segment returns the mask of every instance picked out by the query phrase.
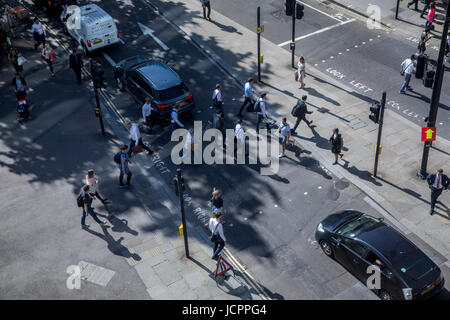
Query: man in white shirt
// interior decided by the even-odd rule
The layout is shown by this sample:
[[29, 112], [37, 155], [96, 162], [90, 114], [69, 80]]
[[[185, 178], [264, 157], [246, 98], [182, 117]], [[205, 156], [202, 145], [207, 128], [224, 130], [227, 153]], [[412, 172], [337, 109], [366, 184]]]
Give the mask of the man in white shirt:
[[142, 148], [148, 152], [148, 155], [150, 155], [154, 152], [144, 144], [141, 137], [138, 126], [135, 123], [127, 122], [126, 126], [130, 131], [130, 144], [128, 152], [128, 156], [131, 157], [132, 150], [135, 145], [139, 145], [143, 147]]
[[37, 47], [42, 43], [45, 48], [46, 39], [45, 38], [46, 34], [44, 29], [38, 18], [35, 18], [34, 23], [31, 30], [34, 38], [36, 42], [34, 45], [34, 49], [37, 50]]
[[244, 91], [244, 101], [242, 105], [238, 114], [238, 116], [242, 116], [242, 112], [245, 106], [247, 106], [249, 103], [253, 108], [254, 102], [253, 97], [253, 93], [254, 91], [252, 85], [254, 80], [250, 77], [246, 83], [245, 82]]
[[242, 118], [239, 118], [236, 125], [234, 130], [235, 132], [235, 140], [234, 138], [236, 145], [236, 154], [238, 151], [243, 152], [245, 149], [245, 129], [243, 125], [243, 121]]
[[287, 145], [290, 141], [289, 142], [290, 136], [290, 127], [287, 121], [286, 117], [283, 117], [280, 125], [278, 129], [278, 130], [280, 134], [280, 143], [282, 147], [282, 152], [279, 156], [279, 158], [285, 157], [285, 153], [286, 143]]
[[401, 72], [404, 73], [404, 81], [402, 86], [399, 92], [401, 94], [405, 94], [405, 90], [411, 90], [412, 92], [413, 89], [409, 84], [411, 77], [412, 74], [414, 70], [414, 63], [412, 59], [415, 57], [412, 54], [411, 58], [408, 58], [403, 61], [401, 65]]
[[216, 210], [213, 217], [209, 219], [208, 227], [211, 232], [213, 236], [217, 234], [215, 241], [214, 240], [213, 254], [212, 259], [217, 260], [218, 260], [219, 253], [221, 252], [225, 245], [226, 238], [225, 238], [222, 224], [220, 220], [222, 215], [222, 213], [220, 210]]
[[259, 134], [259, 128], [261, 121], [264, 121], [266, 123], [266, 127], [269, 134], [270, 133], [270, 129], [269, 124], [267, 121], [268, 120], [266, 112], [266, 103], [265, 99], [266, 97], [266, 93], [262, 93], [260, 98], [258, 99], [257, 103], [259, 104], [259, 108], [255, 109], [260, 111], [257, 111], [257, 118], [256, 133]]
[[222, 117], [223, 115], [223, 100], [224, 98], [222, 93], [221, 90], [222, 89], [220, 84], [216, 84], [216, 88], [213, 93], [212, 97], [213, 105], [217, 111], [217, 109], [221, 109], [222, 113]]
[[183, 128], [185, 126], [179, 121], [178, 116], [178, 112], [180, 107], [177, 104], [173, 109], [171, 115], [171, 120], [172, 132], [177, 129], [179, 128]]
[[151, 134], [154, 126], [154, 117], [152, 117], [151, 113], [153, 109], [151, 106], [151, 101], [149, 97], [146, 97], [144, 105], [142, 107], [142, 115], [145, 122], [148, 127], [150, 128], [148, 133]]

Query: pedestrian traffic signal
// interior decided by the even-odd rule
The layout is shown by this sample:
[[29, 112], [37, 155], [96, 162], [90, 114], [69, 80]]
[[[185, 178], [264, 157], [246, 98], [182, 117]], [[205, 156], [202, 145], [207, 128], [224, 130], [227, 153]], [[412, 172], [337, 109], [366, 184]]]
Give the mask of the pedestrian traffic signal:
[[[178, 187], [178, 179], [176, 175], [173, 180], [174, 188], [176, 196], [179, 196]], [[185, 191], [184, 178], [181, 178], [181, 189], [183, 193]]]
[[285, 11], [287, 16], [292, 16], [295, 9], [295, 6], [296, 0], [285, 0]]
[[415, 76], [418, 79], [422, 79], [424, 75], [426, 68], [427, 61], [427, 57], [424, 55], [418, 55], [417, 58], [417, 62]]
[[299, 3], [296, 3], [296, 19], [301, 19], [304, 15], [304, 11], [303, 13], [304, 7], [305, 6]]
[[374, 123], [378, 123], [379, 121], [381, 107], [379, 103], [377, 102], [374, 102], [370, 108], [371, 114], [369, 115], [369, 119], [373, 121]]
[[435, 71], [433, 70], [428, 70], [427, 72], [426, 70], [425, 77], [423, 79], [423, 83], [425, 87], [430, 88], [434, 87], [433, 86], [435, 74]]

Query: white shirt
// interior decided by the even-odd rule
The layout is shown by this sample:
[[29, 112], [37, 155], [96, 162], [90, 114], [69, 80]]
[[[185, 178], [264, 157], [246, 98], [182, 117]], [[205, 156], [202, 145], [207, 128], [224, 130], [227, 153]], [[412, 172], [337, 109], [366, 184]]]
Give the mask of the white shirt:
[[192, 144], [193, 146], [194, 142], [194, 137], [189, 131], [186, 136], [186, 140], [184, 146], [185, 149], [189, 149]]
[[153, 108], [152, 109], [151, 104], [149, 104], [145, 103], [142, 107], [142, 113], [144, 121], [146, 118], [147, 117], [151, 115], [151, 112]]
[[226, 239], [223, 232], [223, 227], [219, 220], [215, 218], [210, 218], [209, 223], [209, 230], [210, 230], [212, 234], [219, 234], [223, 241], [226, 241]]
[[240, 124], [238, 122], [235, 127], [235, 134], [237, 139], [241, 141], [241, 142], [243, 145], [245, 141], [244, 139], [244, 135], [245, 131], [244, 127]]
[[433, 184], [433, 187], [437, 189], [439, 189], [443, 188], [442, 181], [442, 175], [439, 176], [439, 186], [437, 186], [438, 174], [436, 174], [435, 180]]
[[290, 132], [290, 127], [288, 123], [287, 122], [283, 124], [282, 122], [280, 125], [281, 130], [280, 132], [281, 136], [285, 136], [285, 137], [289, 136]]
[[267, 117], [266, 112], [266, 104], [264, 100], [262, 99], [264, 98], [259, 98], [258, 100], [259, 102], [261, 111], [259, 112], [258, 113], [258, 114], [263, 116], [265, 118]]
[[171, 122], [173, 123], [177, 123], [180, 127], [184, 127], [184, 125], [179, 121], [178, 116], [178, 111], [175, 109], [174, 108], [171, 114], [171, 118], [172, 118]]
[[98, 185], [97, 180], [98, 180], [96, 176], [95, 175], [91, 178], [88, 178], [88, 184], [90, 188], [89, 193], [95, 193], [97, 190]]
[[213, 101], [216, 97], [217, 95], [217, 100], [220, 102], [224, 101], [223, 100], [223, 98], [220, 90], [219, 89], [215, 89], [212, 96]]
[[245, 83], [244, 89], [244, 93], [245, 97], [251, 97], [253, 92], [253, 90], [252, 86], [250, 82], [246, 82], [248, 83]]
[[402, 62], [401, 66], [405, 73], [410, 74], [414, 71], [414, 64], [413, 62], [409, 57]]
[[133, 123], [130, 130], [130, 139], [134, 140], [136, 145], [141, 137], [138, 126], [134, 123]]
[[31, 31], [32, 31], [33, 34], [35, 32], [41, 35], [44, 34], [45, 36], [45, 31], [41, 23], [39, 22], [38, 24], [34, 23], [33, 23]]

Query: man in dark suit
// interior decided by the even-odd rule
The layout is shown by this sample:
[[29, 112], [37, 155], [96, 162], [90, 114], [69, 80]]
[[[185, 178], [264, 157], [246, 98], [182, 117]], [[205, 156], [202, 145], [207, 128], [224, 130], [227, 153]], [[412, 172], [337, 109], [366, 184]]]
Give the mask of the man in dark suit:
[[78, 53], [77, 53], [76, 49], [73, 49], [71, 56], [70, 54], [69, 60], [70, 68], [74, 70], [78, 82], [80, 85], [82, 81], [81, 78], [81, 68], [83, 67], [83, 63], [81, 55]]
[[437, 199], [445, 188], [447, 190], [450, 184], [450, 180], [447, 176], [443, 174], [443, 169], [438, 169], [436, 173], [428, 175], [427, 180], [428, 183], [431, 191], [431, 204], [430, 215], [433, 215], [435, 206]]
[[311, 125], [312, 121], [308, 121], [306, 118], [306, 114], [311, 114], [312, 112], [313, 111], [308, 111], [307, 108], [306, 102], [307, 96], [303, 95], [301, 100], [298, 100], [297, 104], [293, 107], [291, 114], [295, 117], [297, 118], [295, 125], [293, 129], [291, 129], [291, 135], [294, 135], [297, 128], [300, 123], [301, 120], [305, 121], [309, 127]]

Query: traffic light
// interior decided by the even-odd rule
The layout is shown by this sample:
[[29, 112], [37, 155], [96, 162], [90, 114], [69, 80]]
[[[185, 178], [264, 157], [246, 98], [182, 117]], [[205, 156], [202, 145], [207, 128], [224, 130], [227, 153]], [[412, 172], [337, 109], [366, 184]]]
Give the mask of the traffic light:
[[428, 70], [427, 72], [426, 70], [425, 77], [423, 79], [423, 83], [425, 87], [430, 88], [434, 87], [433, 86], [435, 74], [435, 71], [433, 70]]
[[287, 16], [292, 16], [294, 11], [295, 7], [296, 0], [285, 0], [285, 11]]
[[370, 108], [371, 114], [369, 115], [369, 119], [373, 121], [374, 123], [378, 123], [379, 121], [381, 107], [379, 103], [377, 102], [374, 102]]
[[304, 15], [304, 11], [303, 13], [304, 7], [305, 6], [299, 3], [296, 3], [296, 19], [301, 19]]
[[[176, 175], [173, 179], [174, 188], [176, 196], [179, 196], [178, 187], [178, 179]], [[181, 181], [181, 189], [183, 193], [185, 190], [184, 179], [182, 176]]]
[[416, 78], [421, 79], [423, 78], [426, 68], [427, 59], [425, 55], [418, 55], [417, 58], [417, 62], [415, 76]]

